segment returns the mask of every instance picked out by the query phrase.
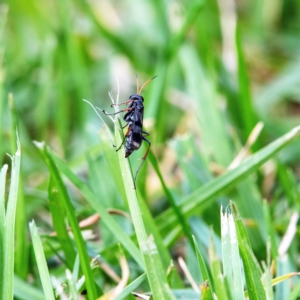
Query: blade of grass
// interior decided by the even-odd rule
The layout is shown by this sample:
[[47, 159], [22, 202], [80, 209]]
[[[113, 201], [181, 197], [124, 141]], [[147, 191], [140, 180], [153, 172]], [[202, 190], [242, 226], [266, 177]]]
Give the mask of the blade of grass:
[[[6, 230], [5, 223], [5, 194], [6, 180], [6, 176], [8, 168], [8, 165], [4, 165], [1, 169], [0, 178], [0, 265], [4, 267], [5, 247], [5, 228]], [[3, 272], [3, 268], [1, 268], [0, 271], [0, 296], [4, 295], [3, 294], [3, 290], [5, 281], [5, 273]]]
[[[209, 256], [214, 284], [215, 292], [217, 296], [218, 299], [222, 299], [226, 300], [227, 299], [231, 299], [230, 295], [227, 290], [226, 285], [226, 281], [221, 271], [221, 265], [218, 257], [216, 253], [213, 241], [212, 237], [211, 239], [210, 238]], [[212, 236], [212, 234], [211, 233], [211, 238]]]
[[45, 297], [42, 291], [36, 288], [31, 284], [24, 281], [17, 276], [15, 274], [14, 279], [14, 295], [15, 299], [16, 297], [21, 300], [29, 300], [27, 299], [36, 300], [45, 300]]
[[168, 268], [167, 273], [167, 280], [168, 284], [170, 287], [171, 289], [174, 286], [173, 281], [174, 283], [174, 279], [177, 273], [173, 262], [172, 260]]
[[70, 292], [71, 299], [75, 300], [79, 300], [79, 296], [76, 290], [76, 286], [72, 276], [72, 274], [68, 268], [66, 271], [66, 276], [68, 283], [68, 285]]
[[102, 20], [96, 16], [95, 11], [91, 6], [90, 3], [87, 2], [83, 0], [78, 0], [79, 3], [83, 10], [88, 16], [90, 20], [92, 20], [101, 35], [113, 44], [119, 51], [127, 56], [130, 61], [134, 64], [135, 60], [133, 53], [130, 48], [130, 45], [123, 40], [120, 35], [115, 34], [111, 31], [101, 22]]
[[250, 90], [250, 85], [246, 67], [245, 62], [240, 33], [238, 25], [236, 31], [236, 44], [238, 63], [238, 73], [239, 93], [240, 95], [236, 104], [239, 108], [238, 114], [241, 122], [239, 124], [241, 127], [243, 135], [242, 137], [244, 142], [246, 141], [249, 135], [257, 122], [257, 119], [255, 115], [253, 107], [253, 103]]
[[[202, 298], [202, 294], [205, 294], [205, 299], [208, 300], [212, 300], [214, 299], [212, 289], [212, 285], [208, 272], [204, 259], [202, 257], [198, 247], [196, 243], [195, 237], [193, 236], [194, 245], [197, 258], [199, 266], [199, 268], [201, 271], [202, 278], [204, 282], [203, 286], [201, 289], [202, 292], [201, 295]], [[203, 298], [204, 300], [204, 295]]]
[[254, 256], [246, 229], [243, 223], [235, 204], [231, 201], [230, 205], [236, 228], [237, 235], [240, 252], [243, 263], [248, 294], [251, 299], [258, 300], [262, 300], [266, 299], [266, 295], [264, 289], [260, 276], [260, 272], [254, 259], [253, 258]]
[[[3, 232], [5, 224], [5, 190], [6, 176], [8, 168], [8, 165], [4, 165], [1, 169], [0, 178], [0, 217], [1, 235], [1, 243], [0, 247], [4, 244], [2, 238], [4, 237]], [[0, 257], [2, 257], [1, 255]]]
[[49, 113], [49, 109], [51, 98], [53, 91], [53, 81], [51, 80], [54, 57], [56, 53], [57, 47], [55, 38], [52, 36], [48, 36], [45, 40], [42, 45], [41, 54], [41, 65], [38, 71], [38, 75], [39, 81], [36, 88], [37, 98], [41, 100], [38, 101], [34, 107], [33, 112], [33, 117], [36, 123], [39, 127], [39, 132], [38, 130], [39, 137], [47, 136], [49, 123], [51, 122]]
[[51, 176], [48, 189], [49, 201], [49, 207], [51, 214], [54, 229], [56, 233], [62, 249], [64, 253], [64, 257], [68, 268], [72, 268], [75, 261], [76, 254], [74, 248], [73, 244], [69, 236], [68, 232], [66, 228], [65, 219], [66, 215], [65, 210], [63, 206], [63, 201], [59, 192], [59, 188], [55, 184], [55, 183]]
[[207, 280], [201, 287], [201, 296], [200, 300], [210, 300], [214, 298], [211, 298], [211, 293], [212, 295], [211, 287], [207, 284]]
[[[141, 195], [138, 199], [139, 199], [139, 206], [142, 213], [145, 228], [148, 236], [153, 236], [157, 249], [160, 255], [160, 258], [163, 264], [164, 269], [167, 269], [171, 260], [172, 259], [168, 250], [166, 246], [165, 245], [160, 232], [152, 216], [148, 206], [147, 205], [144, 199], [143, 199]], [[177, 271], [174, 278], [174, 286], [177, 288], [182, 288], [183, 286], [179, 275]]]
[[14, 263], [15, 241], [15, 221], [17, 204], [18, 196], [19, 176], [21, 160], [21, 152], [20, 143], [18, 139], [17, 144], [17, 150], [15, 154], [12, 158], [11, 177], [10, 187], [6, 212], [5, 216], [4, 235], [4, 256], [3, 269], [2, 267], [4, 281], [5, 283], [3, 287], [5, 287], [2, 292], [2, 299], [13, 299], [14, 273]]
[[223, 208], [221, 205], [221, 233], [222, 249], [222, 253], [223, 271], [228, 280], [228, 282], [233, 282], [233, 277], [231, 265], [231, 258], [230, 239], [230, 235], [229, 220], [227, 212], [224, 213], [222, 212]]
[[78, 253], [75, 259], [73, 270], [72, 275], [73, 277], [73, 281], [76, 281], [79, 276], [80, 265], [80, 261]]
[[85, 281], [88, 294], [88, 299], [92, 300], [97, 298], [96, 288], [90, 264], [90, 262], [86, 247], [85, 242], [83, 238], [76, 218], [75, 211], [68, 194], [65, 185], [64, 185], [57, 168], [54, 162], [48, 152], [44, 144], [35, 142], [35, 144], [40, 151], [52, 177], [52, 179], [59, 192], [61, 193], [61, 199], [63, 202], [64, 207], [73, 234], [80, 258], [81, 265], [82, 271], [85, 276]]
[[149, 151], [148, 157], [153, 167], [156, 172], [157, 176], [158, 176], [166, 196], [178, 220], [178, 222], [182, 227], [184, 232], [188, 238], [191, 245], [193, 245], [193, 240], [189, 224], [187, 223], [184, 216], [181, 212], [177, 205], [173, 196], [167, 187], [165, 183], [158, 165], [158, 163], [152, 151]]
[[300, 289], [300, 281], [298, 281], [298, 282], [292, 291], [287, 300], [295, 300], [299, 299]]
[[274, 223], [273, 225], [271, 214], [269, 205], [267, 201], [265, 199], [263, 202], [263, 203], [264, 222], [265, 222], [267, 230], [267, 233], [270, 240], [271, 245], [270, 248], [272, 259], [275, 261], [278, 255], [278, 250], [277, 252], [278, 247], [276, 238], [276, 234], [274, 228], [273, 229]]
[[51, 282], [48, 268], [44, 253], [43, 247], [38, 232], [38, 230], [35, 224], [34, 220], [33, 219], [29, 224], [30, 232], [32, 240], [33, 247], [41, 280], [45, 298], [47, 300], [53, 300], [55, 299]]
[[[191, 215], [196, 212], [203, 211], [210, 203], [214, 201], [216, 197], [227, 189], [235, 185], [236, 183], [255, 171], [265, 162], [276, 155], [279, 151], [288, 145], [300, 135], [300, 127], [295, 127], [295, 128], [246, 159], [237, 167], [235, 169], [227, 171], [220, 176], [212, 180], [208, 183], [192, 192], [192, 193], [183, 198], [179, 205], [181, 211], [186, 217]], [[177, 219], [174, 213], [171, 209], [168, 209], [157, 217], [158, 227], [165, 232], [172, 230], [176, 225]]]
[[53, 153], [49, 151], [49, 154], [57, 166], [60, 171], [79, 189], [82, 194], [87, 200], [93, 209], [101, 216], [102, 220], [107, 226], [111, 231], [111, 232], [116, 238], [123, 246], [143, 270], [144, 268], [144, 264], [139, 250], [126, 233], [107, 211], [97, 198], [85, 184], [72, 172], [66, 164]]
[[262, 264], [264, 272], [263, 277], [263, 281], [266, 293], [266, 299], [269, 300], [274, 300], [274, 298], [271, 281], [271, 277], [270, 266], [267, 266], [265, 262], [262, 262]]
[[[269, 115], [272, 108], [277, 105], [288, 95], [290, 95], [290, 91], [298, 85], [299, 79], [299, 71], [300, 61], [296, 60], [287, 65], [283, 70], [279, 76], [271, 81], [268, 85], [266, 85], [260, 93], [256, 95], [254, 103], [257, 111], [262, 118], [267, 120]], [[280, 119], [276, 119], [277, 121]]]
[[286, 273], [286, 274], [272, 279], [272, 286], [274, 286], [282, 282], [295, 276], [299, 276], [300, 274], [300, 272], [293, 272], [291, 273]]
[[74, 111], [76, 118], [76, 123], [82, 125], [84, 121], [85, 116], [85, 112], [87, 108], [81, 100], [84, 97], [90, 99], [91, 92], [90, 86], [89, 75], [84, 65], [84, 57], [78, 42], [75, 37], [73, 32], [71, 11], [70, 6], [71, 8], [72, 1], [55, 2], [58, 6], [59, 20], [65, 38], [61, 41], [60, 45], [64, 48], [60, 51], [64, 53], [64, 58], [63, 62], [62, 67], [66, 69], [75, 85], [76, 89], [75, 90], [79, 96], [75, 98], [79, 100], [71, 103], [74, 107]]
[[143, 274], [137, 278], [127, 286], [123, 290], [118, 296], [116, 296], [115, 300], [121, 300], [125, 298], [127, 296], [133, 291], [147, 278], [146, 273]]
[[[9, 7], [7, 3], [2, 3], [0, 6], [0, 128], [4, 129], [4, 110], [5, 94], [4, 90], [5, 78], [5, 71], [3, 63], [4, 51], [3, 34], [7, 18], [8, 13], [8, 9]], [[0, 156], [2, 159], [5, 150], [4, 149], [4, 143], [0, 143]], [[1, 137], [4, 132], [2, 130], [1, 132]]]
[[7, 15], [9, 7], [7, 3], [2, 3], [0, 6], [0, 17], [1, 15], [0, 22], [0, 45], [2, 44], [3, 34], [7, 18]]
[[262, 199], [260, 192], [255, 180], [255, 176], [249, 176], [238, 184], [236, 188], [238, 192], [236, 202], [239, 207], [240, 213], [246, 218], [252, 219], [256, 226], [250, 227], [248, 229], [248, 233], [251, 241], [255, 241], [255, 250], [263, 248], [266, 241], [266, 229], [263, 216], [263, 212], [261, 203]]
[[[167, 283], [166, 277], [160, 257], [152, 234], [147, 236], [136, 192], [134, 186], [132, 174], [128, 159], [125, 158], [123, 151], [118, 151], [118, 156], [125, 190], [132, 219], [136, 235], [142, 255], [144, 260], [146, 272], [152, 293], [154, 299], [175, 299]], [[122, 142], [121, 133], [118, 124], [115, 127], [116, 142], [119, 146]]]
[[299, 201], [298, 197], [298, 193], [297, 180], [293, 174], [293, 173], [290, 168], [289, 168], [281, 162], [279, 161], [278, 160], [276, 165], [278, 174], [278, 178], [280, 182], [280, 186], [282, 187], [287, 198], [289, 203], [289, 206], [295, 205], [299, 211], [300, 209]]
[[188, 9], [184, 22], [181, 27], [177, 34], [172, 37], [170, 41], [166, 42], [166, 48], [157, 65], [158, 66], [155, 72], [159, 77], [161, 79], [154, 81], [154, 86], [149, 97], [151, 100], [148, 105], [147, 111], [145, 113], [145, 118], [153, 118], [156, 122], [157, 140], [160, 141], [163, 137], [164, 130], [163, 130], [166, 119], [163, 115], [164, 110], [159, 108], [165, 105], [161, 103], [161, 99], [163, 99], [163, 93], [164, 91], [168, 68], [170, 62], [175, 55], [177, 55], [179, 47], [181, 47], [182, 43], [186, 37], [188, 31], [193, 25], [196, 21], [198, 17], [201, 10], [205, 4], [206, 0], [198, 0], [192, 2]]
[[[283, 281], [283, 277], [287, 279], [289, 277], [288, 273], [290, 269], [290, 260], [287, 254], [278, 257], [276, 263], [276, 272], [279, 277], [277, 277], [275, 282], [279, 283], [278, 279], [280, 279], [281, 284], [277, 285], [275, 292], [275, 298], [276, 300], [287, 299], [289, 295], [290, 291], [289, 285], [291, 284], [288, 281], [284, 280]], [[272, 280], [272, 284], [273, 286], [273, 282]]]
[[222, 241], [222, 257], [224, 274], [227, 280], [231, 287], [231, 291], [234, 299], [239, 300], [239, 299], [244, 300], [243, 279], [241, 271], [242, 269], [237, 240], [235, 226], [233, 218], [231, 214], [226, 211], [225, 213], [222, 213], [222, 207], [221, 210], [221, 223], [222, 231], [221, 229]]
[[[23, 187], [22, 172], [19, 176], [18, 195], [18, 204], [16, 210], [16, 218], [19, 222], [16, 222], [15, 235], [15, 273], [22, 278], [26, 278], [28, 270], [28, 260], [29, 254], [28, 239], [27, 224], [25, 206], [25, 199]], [[11, 153], [15, 153], [17, 150], [16, 148], [18, 144], [17, 137], [15, 133], [17, 129], [18, 133], [19, 131], [18, 119], [17, 112], [15, 106], [13, 95], [10, 93], [8, 98], [9, 102], [10, 122], [10, 145]]]
[[[148, 234], [153, 236], [164, 267], [166, 269], [169, 265], [170, 260], [171, 262], [171, 257], [168, 250], [165, 246], [159, 231], [154, 221], [150, 211], [142, 197], [143, 193], [139, 190], [139, 199], [140, 199], [139, 203], [140, 209], [142, 213], [145, 227]], [[120, 190], [125, 193], [122, 177], [118, 176], [121, 172], [119, 163], [117, 160], [118, 166], [113, 168], [114, 174], [118, 177], [115, 177], [115, 181], [120, 182], [122, 186]], [[106, 146], [108, 145], [104, 144], [103, 149], [104, 149], [105, 157], [109, 160], [113, 161], [114, 160], [112, 156], [114, 154], [111, 150], [111, 145], [109, 150]], [[174, 286], [177, 288], [182, 288], [182, 282], [176, 269], [174, 280]], [[111, 94], [110, 96], [112, 101], [114, 102]], [[120, 128], [123, 127], [119, 122]], [[102, 136], [105, 138], [105, 135]], [[141, 173], [138, 174], [141, 176]], [[125, 197], [126, 199], [126, 194]]]
[[199, 125], [198, 127], [201, 135], [203, 150], [206, 159], [211, 156], [213, 156], [214, 160], [223, 167], [227, 167], [233, 159], [229, 135], [222, 115], [218, 106], [217, 97], [217, 89], [213, 79], [205, 68], [203, 64], [200, 60], [197, 52], [192, 45], [186, 44], [180, 50], [179, 55], [185, 76], [188, 91], [194, 102], [193, 104], [195, 115]]

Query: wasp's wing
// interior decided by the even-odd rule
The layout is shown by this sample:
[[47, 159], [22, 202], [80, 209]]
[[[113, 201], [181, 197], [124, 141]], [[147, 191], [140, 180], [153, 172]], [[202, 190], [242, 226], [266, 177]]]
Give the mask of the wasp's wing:
[[135, 109], [133, 112], [133, 131], [136, 132], [142, 132], [143, 118], [143, 108], [139, 108], [141, 109]]

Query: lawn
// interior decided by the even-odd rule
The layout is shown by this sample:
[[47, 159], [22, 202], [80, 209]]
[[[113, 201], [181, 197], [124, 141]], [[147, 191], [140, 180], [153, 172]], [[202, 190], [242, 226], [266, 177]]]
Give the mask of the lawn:
[[[0, 299], [98, 299], [102, 300], [115, 299], [257, 299], [292, 300], [300, 299], [299, 265], [300, 157], [300, 2], [296, 0], [236, 1], [232, 0], [130, 1], [103, 0], [25, 1], [0, 2], [0, 159]], [[123, 146], [116, 152], [124, 139], [129, 143], [133, 130], [123, 119], [126, 113], [132, 114], [131, 102], [118, 106], [137, 92], [143, 96], [144, 116], [139, 115], [152, 146], [135, 180], [136, 173], [149, 144], [145, 142], [126, 159]], [[139, 87], [155, 76], [152, 80], [139, 92]], [[112, 114], [126, 109], [122, 112], [108, 117], [102, 110]]]

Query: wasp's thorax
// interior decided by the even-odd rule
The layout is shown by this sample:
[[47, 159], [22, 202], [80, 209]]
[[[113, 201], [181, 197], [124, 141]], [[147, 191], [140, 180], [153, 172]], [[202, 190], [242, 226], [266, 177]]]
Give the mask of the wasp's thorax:
[[130, 100], [139, 101], [137, 100], [144, 102], [144, 98], [140, 95], [138, 94], [134, 94], [130, 96], [129, 99]]

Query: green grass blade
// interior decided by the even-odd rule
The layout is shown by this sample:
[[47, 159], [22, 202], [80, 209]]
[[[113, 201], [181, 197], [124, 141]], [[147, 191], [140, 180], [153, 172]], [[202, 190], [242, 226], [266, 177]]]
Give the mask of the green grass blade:
[[300, 291], [300, 281], [298, 281], [298, 282], [295, 286], [288, 298], [287, 300], [297, 300], [299, 299]]
[[[136, 235], [142, 255], [144, 260], [146, 272], [152, 293], [154, 299], [175, 299], [167, 283], [166, 275], [164, 271], [161, 259], [158, 252], [157, 247], [152, 234], [148, 236], [147, 235], [136, 192], [133, 181], [129, 160], [125, 158], [123, 151], [118, 151], [118, 156], [125, 190], [132, 219]], [[118, 122], [115, 128], [116, 141], [117, 145], [121, 144], [123, 140], [119, 129]]]
[[[0, 177], [0, 265], [4, 267], [5, 247], [5, 228], [6, 230], [5, 223], [5, 194], [6, 180], [6, 176], [8, 168], [8, 165], [4, 165], [1, 170]], [[0, 296], [4, 295], [3, 294], [3, 289], [5, 281], [5, 275], [4, 270], [2, 267], [0, 270]]]
[[270, 265], [266, 265], [266, 263], [264, 262], [262, 262], [263, 270], [264, 270], [263, 279], [264, 286], [266, 294], [266, 299], [269, 300], [274, 300], [274, 296], [272, 286], [271, 276]]
[[75, 300], [79, 300], [79, 296], [76, 290], [76, 285], [73, 279], [72, 274], [68, 268], [66, 271], [66, 276], [68, 283], [68, 285], [70, 293], [71, 299]]
[[5, 288], [2, 293], [3, 299], [13, 299], [13, 290], [14, 282], [13, 284], [14, 274], [14, 262], [15, 240], [15, 221], [17, 205], [18, 194], [19, 178], [20, 167], [21, 161], [21, 150], [19, 140], [17, 146], [17, 151], [12, 159], [11, 175], [11, 179], [8, 200], [6, 212], [5, 216], [4, 251], [4, 258], [5, 256], [3, 267], [3, 276], [5, 276]]
[[206, 3], [206, 0], [198, 0], [191, 2], [192, 3], [188, 9], [185, 20], [181, 27], [179, 31], [171, 40], [169, 48], [167, 52], [167, 56], [169, 56], [173, 57], [178, 54], [178, 50], [181, 46], [183, 42], [186, 37], [188, 31], [195, 22], [196, 22], [200, 12]]
[[[25, 199], [23, 187], [22, 172], [19, 176], [18, 199], [18, 203], [16, 211], [16, 218], [18, 221], [16, 222], [15, 233], [15, 272], [19, 277], [25, 278], [28, 271], [28, 263], [27, 263], [29, 255], [27, 224], [25, 205]], [[10, 145], [11, 153], [15, 153], [17, 150], [16, 148], [18, 143], [16, 133], [15, 135], [16, 129], [19, 133], [18, 118], [14, 100], [13, 96], [10, 92], [8, 99], [9, 100], [10, 122]]]
[[213, 239], [211, 237], [211, 240], [209, 250], [209, 256], [211, 267], [214, 284], [215, 292], [217, 296], [218, 299], [222, 299], [227, 300], [231, 299], [230, 295], [228, 293], [226, 286], [226, 279], [222, 273], [221, 270], [221, 265], [218, 257], [213, 243]]
[[135, 61], [132, 50], [130, 48], [130, 44], [126, 43], [122, 38], [121, 36], [114, 33], [102, 23], [100, 18], [97, 18], [93, 8], [91, 7], [91, 3], [87, 2], [83, 0], [78, 0], [79, 3], [82, 9], [88, 16], [93, 22], [95, 26], [98, 30], [101, 35], [109, 41], [120, 51], [124, 54], [133, 62]]
[[[204, 282], [204, 283], [201, 289], [202, 292], [201, 295], [202, 298], [208, 300], [212, 300], [214, 299], [212, 290], [212, 286], [208, 272], [204, 259], [202, 257], [198, 247], [196, 243], [195, 237], [193, 235], [194, 245], [198, 262], [199, 266], [199, 268], [201, 271], [202, 278]], [[208, 285], [207, 283], [208, 281]], [[203, 298], [202, 296], [203, 294]]]
[[40, 151], [49, 170], [52, 179], [59, 192], [61, 193], [61, 199], [63, 203], [70, 226], [73, 234], [80, 258], [81, 265], [82, 271], [85, 277], [85, 281], [88, 294], [88, 299], [92, 300], [97, 298], [97, 293], [95, 284], [90, 264], [90, 260], [87, 251], [84, 239], [82, 237], [78, 222], [76, 218], [75, 211], [68, 194], [65, 186], [54, 162], [48, 152], [44, 144], [35, 142], [35, 144]]
[[[9, 7], [7, 3], [1, 3], [0, 6], [0, 128], [3, 129], [4, 127], [4, 116], [5, 114], [4, 109], [4, 105], [6, 96], [5, 91], [5, 70], [3, 62], [4, 58], [4, 54], [5, 48], [4, 50], [3, 35], [4, 31], [8, 13], [9, 9]], [[1, 161], [2, 163], [2, 158], [5, 152], [5, 148], [4, 143], [0, 143], [0, 153]], [[4, 134], [2, 130], [1, 135]]]
[[123, 299], [136, 289], [137, 289], [142, 282], [147, 278], [146, 273], [143, 274], [137, 278], [127, 286], [125, 287], [121, 293], [117, 296], [116, 296], [115, 300], [121, 300]]
[[76, 281], [79, 276], [80, 264], [80, 262], [79, 255], [77, 254], [74, 264], [72, 275], [73, 277], [73, 281]]
[[[192, 3], [188, 9], [187, 15], [182, 26], [177, 34], [172, 37], [167, 46], [165, 52], [160, 61], [157, 65], [156, 73], [159, 77], [159, 80], [156, 80], [150, 96], [151, 101], [148, 106], [146, 113], [146, 117], [155, 119], [157, 123], [156, 128], [160, 128], [164, 124], [159, 124], [166, 118], [159, 117], [161, 104], [161, 100], [163, 95], [163, 91], [165, 87], [165, 81], [167, 76], [168, 62], [171, 61], [174, 56], [177, 55], [179, 47], [181, 46], [185, 38], [190, 27], [194, 24], [198, 17], [199, 13], [203, 7], [206, 1], [204, 0], [197, 0], [192, 2]], [[159, 135], [162, 130], [158, 130]]]
[[274, 285], [280, 282], [282, 283], [276, 286], [275, 294], [275, 298], [276, 300], [287, 299], [289, 295], [290, 289], [289, 287], [290, 283], [284, 279], [286, 279], [290, 277], [288, 273], [290, 269], [290, 261], [289, 256], [285, 255], [279, 255], [276, 262], [276, 272], [278, 277], [272, 280], [272, 285]]
[[[191, 215], [196, 211], [203, 211], [208, 205], [212, 203], [219, 194], [225, 191], [230, 187], [234, 186], [239, 181], [255, 171], [265, 162], [276, 155], [279, 151], [288, 145], [300, 135], [300, 127], [296, 127], [289, 132], [257, 152], [246, 159], [236, 168], [225, 172], [225, 173], [201, 187], [197, 189], [187, 196], [183, 198], [179, 205], [181, 210], [186, 216], [186, 217]], [[163, 229], [169, 231], [175, 227], [177, 219], [174, 213], [170, 208], [157, 217], [157, 221], [161, 230]]]
[[277, 243], [275, 229], [274, 231], [272, 220], [270, 209], [268, 202], [265, 199], [263, 202], [263, 206], [264, 220], [266, 225], [268, 237], [270, 238], [271, 250], [270, 248], [272, 259], [275, 261], [278, 255], [278, 250], [277, 252], [278, 247]]
[[231, 292], [234, 300], [245, 300], [244, 294], [243, 283], [241, 260], [239, 253], [235, 227], [234, 221], [232, 215], [226, 211], [224, 214], [221, 210], [221, 222], [222, 248], [222, 258], [223, 264], [224, 274], [231, 288]]
[[215, 299], [211, 297], [212, 293], [211, 289], [213, 289], [206, 283], [208, 282], [204, 282], [204, 283], [201, 287], [201, 296], [200, 300], [208, 300]]
[[254, 255], [252, 251], [250, 241], [244, 225], [241, 218], [235, 205], [231, 201], [230, 205], [235, 224], [240, 252], [242, 258], [244, 269], [245, 275], [248, 294], [251, 299], [257, 300], [261, 300], [266, 299], [266, 295], [264, 289], [260, 276], [260, 272], [254, 259], [253, 258]]
[[230, 235], [229, 218], [227, 212], [223, 213], [222, 211], [223, 209], [221, 205], [221, 234], [222, 250], [222, 254], [223, 268], [224, 276], [226, 276], [228, 280], [228, 282], [233, 282], [233, 276], [232, 271], [233, 273], [231, 262], [231, 254]]
[[238, 194], [236, 198], [236, 202], [239, 208], [240, 213], [246, 218], [252, 219], [256, 226], [249, 228], [248, 233], [251, 241], [255, 241], [255, 250], [262, 248], [266, 240], [266, 229], [263, 216], [262, 204], [262, 197], [260, 193], [257, 185], [255, 181], [255, 176], [249, 176], [238, 184], [236, 188], [238, 192]]
[[[3, 237], [4, 228], [5, 222], [5, 190], [6, 176], [8, 168], [8, 165], [4, 165], [1, 169], [0, 178], [0, 218], [1, 234], [1, 238]], [[4, 240], [1, 239], [1, 245], [0, 246], [4, 244]]]
[[267, 120], [271, 109], [277, 105], [288, 95], [290, 95], [291, 90], [296, 87], [298, 82], [299, 76], [299, 61], [291, 62], [281, 71], [280, 75], [275, 78], [261, 90], [259, 94], [255, 97], [255, 101], [254, 101], [256, 109], [259, 113], [260, 117]]
[[274, 278], [271, 280], [272, 286], [274, 286], [282, 282], [295, 276], [297, 276], [297, 278], [300, 274], [299, 272], [294, 272], [292, 273], [288, 273], [284, 275]]
[[72, 268], [75, 261], [76, 254], [74, 248], [72, 241], [66, 228], [65, 219], [66, 215], [62, 199], [60, 198], [60, 194], [58, 188], [55, 184], [54, 180], [50, 177], [49, 190], [48, 192], [49, 196], [49, 206], [51, 213], [52, 220], [54, 229], [56, 233], [62, 249], [64, 253], [64, 257], [68, 268]]
[[3, 41], [2, 42], [4, 30], [7, 18], [8, 10], [9, 12], [9, 7], [7, 3], [1, 3], [0, 8], [0, 14], [1, 18], [0, 19], [0, 45], [1, 45]]
[[173, 262], [172, 260], [168, 268], [167, 273], [167, 280], [168, 284], [170, 287], [171, 289], [174, 285], [174, 280], [175, 276], [177, 273], [176, 269]]
[[154, 155], [152, 151], [149, 151], [148, 157], [151, 162], [152, 165], [158, 176], [164, 191], [169, 202], [178, 220], [178, 222], [182, 227], [184, 232], [188, 238], [191, 244], [192, 246], [193, 244], [193, 240], [189, 226], [188, 222], [185, 219], [177, 205], [173, 196], [168, 188], [165, 183], [160, 170], [159, 167], [157, 160]]
[[37, 289], [33, 285], [26, 282], [21, 279], [17, 276], [15, 274], [14, 279], [14, 295], [15, 299], [16, 297], [21, 300], [29, 300], [27, 299], [34, 300], [45, 300], [45, 297], [42, 291]]
[[[157, 226], [145, 201], [141, 195], [139, 198], [139, 205], [141, 213], [142, 213], [144, 225], [148, 236], [150, 235], [153, 236], [157, 249], [158, 253], [159, 251], [161, 262], [162, 260], [163, 268], [166, 270], [169, 266], [169, 264], [171, 260], [172, 259], [166, 246], [163, 240], [160, 232]], [[180, 278], [178, 272], [176, 272], [174, 279], [174, 285], [176, 288], [180, 288], [183, 286]]]
[[42, 243], [39, 236], [37, 227], [36, 226], [34, 221], [33, 221], [29, 223], [30, 233], [32, 238], [32, 242], [34, 250], [41, 281], [45, 297], [46, 300], [53, 300], [55, 299], [51, 282], [48, 268], [43, 249]]
[[107, 226], [107, 228], [111, 230], [111, 232], [127, 251], [131, 254], [133, 258], [139, 265], [143, 270], [144, 266], [141, 254], [140, 254], [139, 250], [129, 237], [128, 237], [126, 233], [116, 221], [112, 217], [107, 211], [105, 207], [101, 204], [97, 198], [91, 191], [84, 182], [81, 181], [69, 168], [66, 163], [65, 163], [54, 154], [49, 151], [49, 154], [57, 166], [60, 171], [78, 188], [94, 210], [101, 216], [102, 220]]
[[166, 79], [168, 75], [168, 70], [170, 63], [174, 57], [177, 53], [187, 35], [188, 30], [194, 25], [197, 20], [198, 16], [206, 1], [204, 0], [197, 0], [190, 3], [192, 3], [188, 8], [187, 15], [180, 29], [176, 35], [170, 37], [170, 41], [168, 41], [159, 62], [157, 63], [157, 67], [154, 73], [159, 76], [159, 80], [156, 80], [150, 95], [147, 109], [145, 112], [145, 119], [150, 118], [156, 121], [155, 127], [157, 134], [157, 141], [162, 141], [165, 135], [165, 128], [167, 120], [164, 116], [163, 112], [165, 111], [164, 107], [167, 103], [160, 101], [163, 99]]
[[204, 67], [202, 62], [199, 58], [197, 51], [190, 45], [184, 45], [180, 50], [179, 54], [186, 80], [187, 89], [193, 100], [195, 116], [199, 124], [199, 130], [202, 138], [203, 152], [206, 158], [212, 156], [217, 163], [225, 167], [229, 165], [233, 158], [231, 146], [229, 137], [223, 117], [218, 106], [216, 85], [212, 79], [210, 74]]
[[243, 134], [243, 141], [245, 142], [254, 127], [257, 122], [256, 117], [254, 113], [253, 107], [253, 103], [250, 91], [250, 84], [247, 72], [247, 68], [245, 62], [244, 54], [243, 52], [240, 34], [239, 27], [237, 27], [236, 34], [236, 44], [238, 63], [238, 73], [239, 93], [239, 97], [237, 102], [236, 100], [236, 104], [239, 108], [238, 114], [241, 122], [239, 124], [241, 127]]

